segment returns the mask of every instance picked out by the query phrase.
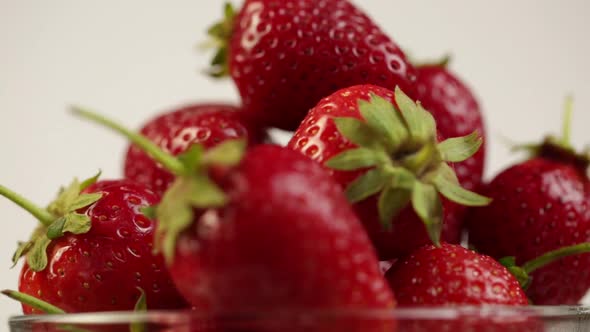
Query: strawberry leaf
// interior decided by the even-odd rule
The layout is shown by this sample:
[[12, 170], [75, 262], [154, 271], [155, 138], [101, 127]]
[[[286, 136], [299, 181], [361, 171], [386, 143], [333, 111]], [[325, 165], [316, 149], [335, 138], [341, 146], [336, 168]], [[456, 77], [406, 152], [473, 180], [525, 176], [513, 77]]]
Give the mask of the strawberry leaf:
[[411, 191], [404, 189], [398, 189], [389, 187], [384, 189], [381, 193], [379, 197], [378, 204], [379, 215], [381, 223], [385, 229], [390, 229], [392, 226], [392, 220], [401, 210], [407, 206], [410, 201], [411, 197]]
[[143, 215], [147, 218], [153, 221], [154, 220], [156, 220], [157, 216], [157, 206], [159, 205], [153, 205], [155, 206], [150, 206], [142, 207], [140, 210]]
[[180, 177], [176, 179], [165, 193], [163, 199], [156, 208], [156, 216], [159, 221], [159, 225], [155, 235], [157, 239], [162, 239], [161, 246], [156, 240], [156, 251], [162, 250], [164, 257], [168, 263], [173, 259], [178, 235], [192, 224], [194, 216], [194, 208], [213, 208], [223, 206], [227, 200], [225, 193], [213, 182], [209, 178], [204, 175], [195, 174], [197, 175]]
[[27, 255], [27, 262], [32, 270], [38, 272], [43, 270], [47, 265], [48, 260], [46, 250], [51, 241], [44, 233], [36, 239]]
[[50, 203], [47, 210], [54, 215], [59, 216], [63, 216], [69, 212], [69, 208], [74, 202], [79, 195], [81, 191], [80, 183], [76, 177], [68, 187], [60, 189], [57, 199]]
[[425, 224], [427, 232], [431, 240], [436, 246], [440, 246], [440, 236], [442, 228], [442, 204], [438, 192], [434, 186], [416, 181], [414, 185], [414, 189], [412, 192], [412, 204], [415, 211]]
[[386, 173], [379, 169], [372, 169], [360, 176], [351, 183], [346, 190], [346, 195], [350, 203], [355, 203], [361, 201], [378, 192], [383, 189], [388, 178]]
[[523, 289], [526, 290], [532, 281], [525, 269], [522, 268], [516, 265], [516, 261], [514, 256], [510, 256], [499, 259], [499, 263], [501, 264], [516, 278]]
[[372, 93], [369, 102], [359, 99], [358, 104], [359, 110], [368, 125], [384, 139], [387, 148], [387, 152], [393, 152], [402, 144], [407, 140], [408, 132], [399, 113], [390, 102]]
[[475, 154], [481, 146], [483, 141], [476, 130], [474, 132], [466, 136], [447, 139], [437, 145], [439, 151], [443, 160], [449, 162], [458, 162], [466, 160]]
[[402, 167], [385, 167], [385, 172], [390, 176], [391, 180], [391, 188], [398, 189], [403, 189], [411, 191], [414, 187], [414, 184], [417, 180], [414, 174], [406, 169]]
[[491, 199], [465, 189], [456, 183], [449, 181], [449, 175], [445, 172], [441, 173], [433, 179], [433, 183], [438, 191], [444, 196], [450, 200], [456, 203], [467, 206], [483, 206], [488, 205], [491, 201]]
[[408, 129], [410, 136], [419, 142], [426, 142], [436, 138], [436, 124], [433, 116], [422, 107], [419, 103], [415, 103], [398, 87], [395, 88], [395, 100], [400, 109]]
[[49, 239], [55, 239], [60, 237], [64, 235], [64, 231], [63, 229], [66, 221], [66, 217], [61, 217], [57, 219], [47, 228], [47, 232], [46, 234]]
[[196, 170], [200, 166], [203, 154], [204, 148], [199, 144], [192, 144], [186, 151], [182, 153], [177, 156], [178, 159], [184, 167], [187, 174], [190, 174]]
[[86, 189], [90, 186], [96, 183], [101, 175], [102, 172], [99, 170], [96, 175], [93, 176], [87, 179], [83, 180], [81, 184], [80, 185], [80, 191], [84, 191]]
[[370, 149], [375, 149], [380, 146], [382, 140], [380, 135], [376, 132], [366, 123], [358, 119], [349, 117], [335, 117], [333, 120], [339, 132], [347, 139], [358, 146]]
[[231, 167], [237, 165], [241, 161], [246, 150], [247, 141], [243, 139], [234, 139], [225, 141], [206, 151], [202, 162], [206, 165], [213, 165], [226, 166]]
[[63, 232], [69, 232], [75, 234], [82, 234], [86, 233], [90, 230], [91, 226], [91, 219], [87, 215], [75, 213], [70, 213], [65, 216], [65, 222], [63, 228]]
[[383, 153], [373, 150], [361, 147], [361, 148], [346, 150], [339, 154], [331, 158], [325, 162], [325, 165], [330, 168], [337, 170], [355, 170], [374, 166], [383, 162], [384, 160], [387, 161], [388, 157]]
[[12, 260], [13, 264], [10, 268], [14, 268], [18, 262], [18, 261], [22, 256], [26, 255], [28, 251], [29, 251], [33, 244], [31, 241], [23, 242], [19, 241], [17, 244], [17, 248], [15, 252], [12, 257]]
[[96, 202], [102, 198], [102, 194], [100, 193], [91, 193], [89, 194], [82, 194], [76, 197], [73, 201], [68, 207], [68, 212], [73, 212], [77, 210], [88, 206]]

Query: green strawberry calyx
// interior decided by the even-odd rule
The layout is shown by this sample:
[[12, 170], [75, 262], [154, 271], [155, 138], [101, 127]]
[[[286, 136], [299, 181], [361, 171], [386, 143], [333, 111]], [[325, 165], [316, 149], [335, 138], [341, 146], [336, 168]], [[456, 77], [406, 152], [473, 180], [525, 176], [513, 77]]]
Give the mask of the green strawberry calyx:
[[217, 78], [227, 76], [229, 72], [228, 56], [229, 52], [229, 44], [233, 29], [234, 21], [236, 14], [234, 7], [229, 3], [224, 4], [224, 15], [223, 19], [209, 27], [207, 33], [209, 37], [209, 41], [203, 46], [208, 47], [216, 48], [216, 52], [210, 63], [210, 67], [206, 72], [211, 76]]
[[509, 270], [516, 278], [519, 282], [522, 288], [526, 290], [530, 285], [533, 280], [530, 276], [530, 274], [538, 269], [546, 266], [550, 264], [566, 257], [587, 253], [590, 253], [590, 242], [583, 243], [562, 247], [558, 249], [550, 251], [535, 258], [527, 262], [520, 266], [516, 265], [516, 260], [514, 256], [504, 257], [498, 261]]
[[590, 163], [590, 148], [586, 148], [585, 150], [580, 152], [576, 151], [571, 142], [571, 125], [573, 109], [573, 97], [567, 96], [565, 100], [562, 133], [561, 138], [551, 135], [547, 137], [540, 143], [518, 144], [512, 147], [512, 151], [524, 151], [528, 153], [529, 158], [537, 157], [541, 157], [559, 161], [573, 165], [583, 174], [587, 174]]
[[140, 134], [127, 129], [113, 121], [95, 113], [79, 107], [73, 107], [72, 110], [75, 115], [99, 124], [108, 128], [124, 136], [159, 163], [176, 177], [164, 194], [161, 201], [158, 205], [145, 208], [142, 212], [149, 218], [153, 220], [158, 220], [155, 237], [155, 252], [162, 252], [167, 264], [171, 263], [174, 257], [178, 236], [192, 225], [196, 215], [194, 210], [214, 209], [223, 207], [228, 201], [227, 194], [209, 177], [209, 170], [216, 167], [231, 168], [240, 162], [245, 152], [247, 143], [245, 139], [237, 139], [224, 141], [206, 150], [199, 144], [194, 144], [183, 153], [176, 157], [164, 151], [154, 143]]
[[468, 206], [480, 206], [488, 204], [491, 200], [461, 187], [453, 169], [447, 162], [459, 162], [467, 159], [477, 152], [482, 143], [482, 139], [477, 132], [463, 137], [451, 138], [439, 143], [437, 139], [436, 123], [432, 115], [422, 107], [420, 103], [412, 101], [401, 89], [395, 88], [395, 105], [381, 97], [371, 93], [370, 101], [358, 100], [358, 107], [364, 120], [348, 117], [338, 117], [333, 119], [340, 134], [359, 147], [344, 151], [326, 161], [325, 165], [335, 170], [348, 171], [369, 169], [346, 187], [346, 194], [350, 202], [355, 203], [374, 195], [378, 194], [378, 208], [380, 221], [385, 228], [395, 227], [392, 221], [401, 210], [411, 204], [414, 210], [424, 223], [431, 240], [436, 245], [440, 245], [440, 236], [443, 216], [441, 195], [454, 202]]
[[25, 255], [29, 266], [34, 271], [41, 271], [45, 269], [48, 262], [47, 249], [52, 240], [62, 237], [65, 233], [80, 234], [87, 233], [91, 227], [91, 221], [88, 216], [77, 212], [78, 210], [89, 206], [96, 202], [102, 197], [102, 193], [81, 193], [88, 187], [96, 182], [100, 175], [100, 171], [98, 174], [81, 182], [75, 178], [68, 187], [61, 188], [57, 198], [44, 209], [37, 206], [23, 197], [0, 184], [0, 194], [23, 208], [39, 220], [40, 224], [34, 231], [28, 242], [19, 242], [12, 259], [14, 267], [20, 258]]

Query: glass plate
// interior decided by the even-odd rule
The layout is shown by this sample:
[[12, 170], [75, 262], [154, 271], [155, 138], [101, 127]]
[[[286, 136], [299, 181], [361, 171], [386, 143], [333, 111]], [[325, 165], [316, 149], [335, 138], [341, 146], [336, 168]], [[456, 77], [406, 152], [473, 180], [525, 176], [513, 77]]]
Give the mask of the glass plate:
[[9, 319], [10, 332], [21, 332], [65, 331], [72, 332], [133, 331], [153, 332], [157, 331], [176, 332], [297, 332], [301, 331], [326, 332], [359, 332], [454, 331], [458, 332], [469, 331], [516, 331], [520, 332], [535, 331], [563, 332], [578, 331], [590, 331], [590, 307], [582, 306], [540, 306], [518, 307], [494, 306], [465, 306], [459, 307], [416, 308], [398, 308], [393, 310], [379, 311], [370, 310], [364, 311], [282, 311], [223, 314], [206, 314], [195, 311], [157, 311], [145, 313], [114, 312], [54, 315], [16, 316]]

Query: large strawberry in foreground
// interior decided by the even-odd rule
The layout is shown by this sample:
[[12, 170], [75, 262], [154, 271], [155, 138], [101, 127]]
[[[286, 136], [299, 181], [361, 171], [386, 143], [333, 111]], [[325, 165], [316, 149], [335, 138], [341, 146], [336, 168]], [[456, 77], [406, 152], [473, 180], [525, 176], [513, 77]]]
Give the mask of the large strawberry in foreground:
[[288, 130], [294, 130], [309, 110], [322, 98], [342, 88], [358, 84], [368, 83], [392, 88], [399, 86], [412, 95], [416, 73], [402, 51], [369, 17], [347, 0], [310, 0], [294, 1], [272, 0], [246, 0], [238, 14], [228, 5], [224, 21], [212, 27], [209, 32], [221, 46], [213, 61], [212, 74], [219, 76], [230, 74], [241, 95], [245, 111], [258, 122]]
[[[544, 253], [561, 247], [590, 241], [590, 184], [587, 171], [590, 159], [587, 154], [579, 154], [574, 151], [569, 142], [567, 129], [563, 139], [548, 138], [542, 144], [528, 146], [533, 155], [530, 159], [510, 166], [495, 177], [482, 191], [494, 200], [490, 206], [472, 209], [468, 218], [469, 241], [477, 250], [494, 257], [515, 256], [518, 264]], [[527, 290], [527, 294], [535, 304], [577, 304], [590, 286], [590, 253], [566, 258], [546, 266], [532, 273], [533, 282]]]
[[[37, 207], [12, 191], [0, 186], [0, 193], [26, 209], [42, 223], [35, 231], [30, 241], [21, 244], [14, 258], [15, 262], [20, 257], [26, 254], [26, 262], [21, 270], [19, 291], [38, 298], [72, 313], [83, 312], [132, 310], [142, 291], [147, 295], [149, 309], [169, 309], [186, 308], [186, 304], [174, 286], [165, 266], [162, 255], [152, 255], [155, 224], [140, 213], [140, 209], [157, 203], [160, 197], [142, 185], [126, 180], [96, 182], [96, 177], [82, 182], [74, 181], [69, 187], [62, 190], [58, 198], [45, 209]], [[27, 305], [22, 305], [25, 314], [40, 313]]]
[[[156, 144], [163, 150], [171, 154], [176, 155], [186, 151], [192, 144], [198, 143], [206, 148], [210, 148], [228, 139], [244, 138], [251, 144], [259, 143], [264, 140], [264, 131], [245, 120], [242, 111], [237, 107], [221, 103], [209, 104], [200, 103], [189, 105], [161, 114], [147, 122], [141, 129], [141, 134]], [[124, 174], [126, 178], [145, 184], [160, 194], [164, 192], [174, 179], [174, 175], [159, 164], [135, 145], [130, 145], [125, 160]]]
[[[205, 151], [201, 145], [195, 145], [176, 158], [163, 152], [151, 142], [112, 125], [112, 122], [89, 112], [78, 110], [78, 115], [100, 122], [126, 135], [165, 165], [177, 165], [176, 179], [165, 193], [161, 202], [150, 211], [160, 221], [157, 234], [158, 246], [168, 261], [171, 274], [181, 292], [198, 309], [226, 313], [271, 312], [278, 309], [289, 312], [342, 309], [384, 309], [393, 307], [396, 303], [379, 270], [376, 255], [370, 241], [338, 185], [323, 167], [297, 152], [275, 145], [259, 145], [245, 151], [244, 140], [231, 140]], [[372, 324], [359, 324], [343, 318], [348, 329], [357, 324], [353, 331], [370, 331]], [[337, 322], [328, 329], [318, 329], [318, 331], [342, 331], [345, 323]], [[390, 322], [375, 322], [375, 331], [382, 331]]]
[[[359, 85], [340, 90], [320, 101], [308, 114], [287, 146], [323, 164], [346, 191], [348, 196], [377, 249], [381, 260], [400, 257], [431, 241], [435, 243], [439, 242], [444, 221], [455, 218], [456, 203], [467, 205], [483, 205], [488, 203], [488, 199], [466, 190], [461, 187], [449, 162], [459, 162], [474, 154], [482, 142], [476, 133], [463, 137], [451, 138], [439, 143], [436, 124], [431, 114], [414, 102], [398, 88], [395, 92], [372, 85]], [[451, 230], [452, 235], [458, 230]]]

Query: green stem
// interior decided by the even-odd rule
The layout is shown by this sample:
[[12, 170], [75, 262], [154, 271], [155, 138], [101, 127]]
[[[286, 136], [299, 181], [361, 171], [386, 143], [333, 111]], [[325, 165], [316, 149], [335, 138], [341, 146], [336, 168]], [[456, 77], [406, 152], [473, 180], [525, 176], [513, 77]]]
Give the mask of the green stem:
[[566, 257], [578, 254], [586, 253], [590, 253], [590, 242], [588, 242], [579, 244], [560, 248], [556, 250], [548, 252], [534, 259], [529, 261], [522, 265], [522, 269], [528, 274], [536, 270], [560, 259]]
[[0, 194], [10, 200], [24, 209], [40, 221], [43, 225], [47, 226], [51, 225], [56, 218], [46, 210], [39, 207], [34, 204], [20, 195], [1, 185], [0, 186]]
[[567, 96], [565, 102], [564, 110], [565, 108], [564, 116], [564, 120], [562, 132], [561, 144], [566, 147], [571, 147], [571, 122], [573, 110], [573, 100], [572, 96]]
[[185, 168], [179, 160], [173, 156], [165, 152], [154, 143], [147, 138], [124, 127], [111, 120], [100, 115], [76, 106], [73, 106], [71, 109], [74, 114], [83, 118], [102, 125], [124, 136], [138, 146], [155, 160], [160, 163], [169, 171], [177, 175], [185, 174]]
[[0, 292], [10, 298], [36, 309], [48, 314], [62, 314], [66, 313], [64, 310], [30, 295], [11, 290], [4, 290]]

